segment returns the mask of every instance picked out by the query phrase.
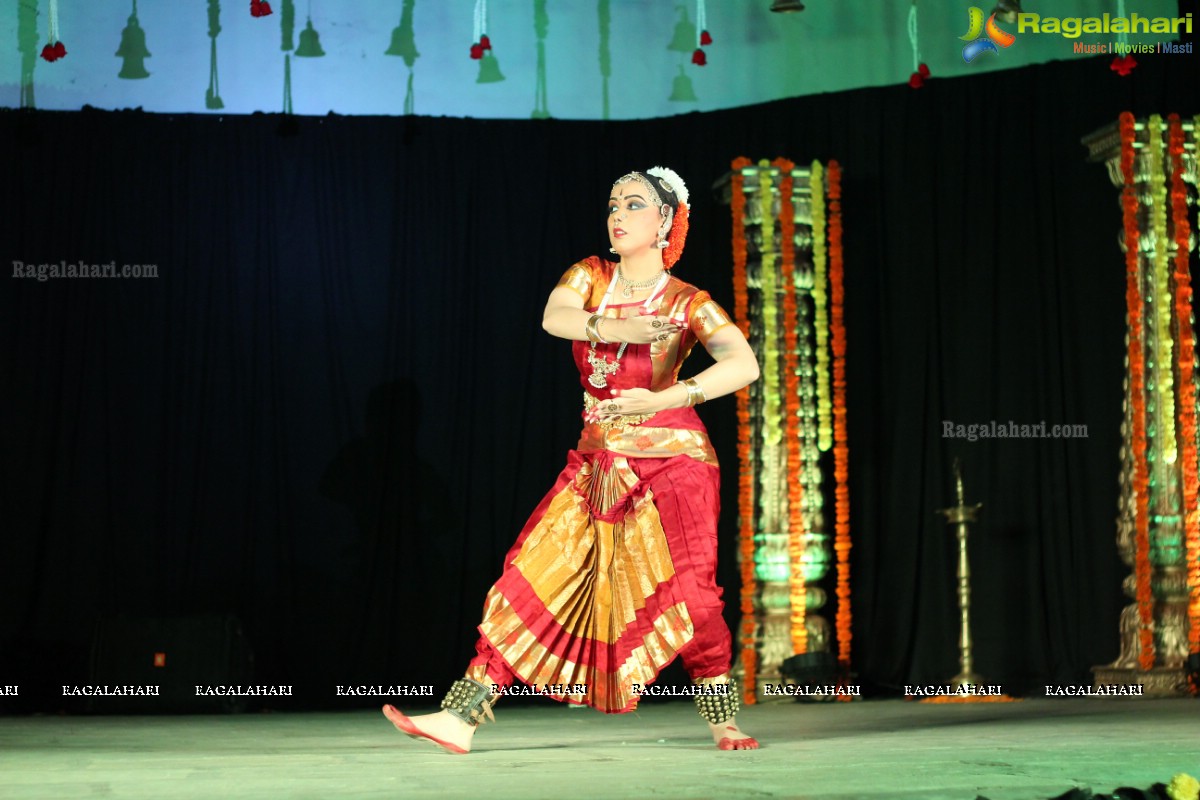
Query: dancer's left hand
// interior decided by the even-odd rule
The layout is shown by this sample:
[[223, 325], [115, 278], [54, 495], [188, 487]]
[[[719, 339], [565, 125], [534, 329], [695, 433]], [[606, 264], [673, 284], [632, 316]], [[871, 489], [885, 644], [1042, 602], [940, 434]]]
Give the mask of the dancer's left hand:
[[[613, 390], [612, 399], [603, 401], [592, 408], [587, 417], [590, 422], [603, 422], [618, 417], [630, 415], [653, 413], [665, 409], [667, 405], [659, 393], [643, 388], [634, 388]], [[618, 409], [614, 411], [609, 407], [615, 404]]]
[[620, 407], [620, 414], [643, 414], [656, 412], [665, 408], [662, 399], [658, 393], [645, 388], [636, 387], [634, 388], [613, 390], [613, 399]]

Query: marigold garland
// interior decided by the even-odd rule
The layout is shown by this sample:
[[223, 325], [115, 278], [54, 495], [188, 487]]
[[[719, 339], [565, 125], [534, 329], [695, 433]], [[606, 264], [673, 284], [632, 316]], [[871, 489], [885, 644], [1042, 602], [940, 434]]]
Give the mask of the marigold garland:
[[844, 270], [842, 237], [841, 176], [840, 164], [835, 160], [830, 160], [826, 174], [829, 200], [829, 266], [833, 368], [832, 390], [834, 472], [835, 478], [835, 550], [837, 561], [837, 599], [836, 623], [839, 663], [849, 668], [852, 636], [851, 624], [852, 620], [850, 585], [850, 515], [848, 473], [848, 444], [846, 394], [846, 333], [844, 321]]
[[663, 267], [670, 270], [679, 260], [683, 251], [689, 227], [690, 210], [687, 203], [680, 203], [678, 211], [675, 213], [668, 236], [668, 244], [663, 253]]
[[795, 214], [793, 198], [795, 164], [790, 160], [779, 158], [771, 163], [781, 171], [780, 194], [781, 255], [782, 267], [785, 362], [785, 437], [787, 458], [789, 582], [791, 633], [794, 653], [807, 653], [807, 594], [803, 560], [807, 530], [803, 510], [803, 487], [801, 471], [799, 410], [798, 317], [795, 281]]
[[782, 465], [777, 457], [783, 445], [784, 412], [782, 407], [780, 333], [778, 294], [777, 288], [779, 277], [776, 265], [778, 254], [775, 249], [774, 188], [769, 162], [762, 160], [758, 166], [758, 187], [755, 195], [760, 223], [760, 258], [759, 283], [762, 323], [761, 374], [759, 392], [761, 404], [757, 419], [761, 429], [761, 451], [758, 458], [759, 480], [758, 484], [759, 530], [763, 533], [775, 535], [782, 534], [786, 519], [786, 495], [781, 491], [785, 477], [780, 474]]
[[1143, 301], [1139, 284], [1139, 231], [1137, 218], [1139, 201], [1134, 177], [1134, 158], [1135, 122], [1132, 113], [1122, 112], [1119, 124], [1121, 140], [1121, 167], [1124, 180], [1122, 200], [1126, 253], [1126, 293], [1128, 324], [1129, 395], [1132, 406], [1132, 451], [1134, 466], [1133, 486], [1135, 497], [1135, 568], [1136, 598], [1139, 614], [1139, 666], [1144, 671], [1152, 670], [1155, 660], [1155, 649], [1153, 633], [1153, 603], [1150, 584], [1148, 499], [1149, 487], [1146, 449], [1144, 367], [1142, 316]]
[[1155, 434], [1160, 456], [1166, 464], [1175, 464], [1177, 456], [1177, 442], [1175, 432], [1174, 379], [1172, 366], [1174, 362], [1171, 329], [1172, 311], [1168, 276], [1167, 217], [1168, 194], [1163, 155], [1163, 123], [1160, 115], [1152, 115], [1148, 122], [1148, 165], [1151, 192], [1150, 220], [1155, 242], [1153, 259], [1151, 310], [1154, 316], [1156, 380], [1151, 389], [1158, 401], [1156, 405], [1157, 424]]
[[814, 160], [811, 165], [810, 177], [813, 255], [813, 286], [811, 293], [814, 303], [816, 342], [816, 359], [818, 430], [818, 448], [823, 452], [831, 448], [832, 433], [828, 343], [826, 235], [825, 224], [825, 191], [823, 183], [823, 168], [819, 161]]
[[[1173, 231], [1176, 247], [1174, 263], [1174, 315], [1179, 342], [1178, 365], [1178, 411], [1183, 487], [1184, 527], [1187, 559], [1186, 570], [1189, 594], [1188, 613], [1188, 651], [1193, 654], [1200, 652], [1200, 481], [1197, 446], [1197, 403], [1194, 369], [1195, 338], [1192, 323], [1193, 312], [1189, 262], [1191, 229], [1188, 217], [1188, 196], [1183, 177], [1184, 165], [1184, 132], [1179, 115], [1173, 114], [1168, 117], [1168, 149], [1171, 171], [1171, 202]], [[1194, 131], [1200, 133], [1200, 125]]]
[[[818, 442], [818, 411], [814, 349], [817, 339], [811, 294], [811, 264], [808, 276], [798, 273], [799, 278], [809, 278], [797, 294], [797, 319], [799, 423], [799, 448], [800, 470], [796, 480], [800, 482], [803, 494], [801, 506], [804, 529], [810, 533], [825, 533], [827, 523], [823, 509], [821, 454]], [[823, 547], [818, 546], [822, 562], [826, 560]], [[811, 231], [810, 227], [809, 253], [811, 257]], [[838, 699], [850, 699], [845, 695], [838, 695]]]
[[[736, 393], [738, 429], [739, 476], [738, 482], [739, 536], [739, 563], [741, 578], [740, 610], [741, 614], [740, 639], [741, 649], [743, 702], [754, 705], [756, 698], [757, 659], [757, 632], [754, 603], [756, 593], [754, 523], [754, 471], [751, 453], [750, 404], [750, 388], [745, 386]], [[751, 336], [747, 293], [744, 178], [741, 172], [753, 162], [740, 156], [732, 161], [732, 192], [734, 313], [736, 323], [746, 338]]]

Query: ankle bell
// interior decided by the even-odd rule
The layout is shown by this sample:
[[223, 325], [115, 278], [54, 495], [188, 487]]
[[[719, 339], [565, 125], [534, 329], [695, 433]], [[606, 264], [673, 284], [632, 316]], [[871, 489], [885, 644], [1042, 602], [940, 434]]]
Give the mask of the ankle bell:
[[470, 725], [475, 726], [484, 721], [495, 719], [491, 709], [491, 690], [489, 686], [469, 678], [461, 678], [454, 682], [441, 703], [441, 708]]
[[732, 678], [722, 682], [714, 682], [707, 679], [702, 679], [694, 683], [701, 689], [694, 697], [698, 712], [708, 722], [715, 725], [721, 724], [733, 718], [740, 708], [740, 700], [738, 694], [736, 681]]

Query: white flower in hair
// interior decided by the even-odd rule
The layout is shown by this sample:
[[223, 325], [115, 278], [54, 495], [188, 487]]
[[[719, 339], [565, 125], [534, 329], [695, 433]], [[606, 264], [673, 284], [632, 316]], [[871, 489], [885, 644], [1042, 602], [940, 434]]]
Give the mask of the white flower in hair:
[[676, 195], [683, 204], [687, 204], [689, 196], [687, 188], [681, 177], [673, 170], [669, 168], [658, 166], [646, 170], [646, 173], [664, 180], [668, 183]]

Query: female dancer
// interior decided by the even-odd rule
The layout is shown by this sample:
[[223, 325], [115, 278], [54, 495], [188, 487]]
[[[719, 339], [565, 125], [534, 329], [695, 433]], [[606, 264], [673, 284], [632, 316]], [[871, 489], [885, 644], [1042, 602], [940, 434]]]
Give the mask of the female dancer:
[[[551, 335], [570, 340], [585, 392], [582, 436], [556, 483], [532, 515], [506, 557], [504, 571], [487, 596], [475, 658], [444, 699], [441, 712], [409, 718], [390, 705], [383, 708], [388, 720], [410, 737], [427, 739], [454, 753], [468, 753], [478, 722], [492, 717], [493, 702], [517, 679], [557, 699], [614, 714], [634, 709], [643, 688], [678, 654], [693, 681], [696, 703], [720, 750], [755, 749], [759, 744], [736, 727], [738, 692], [730, 676], [731, 636], [722, 616], [722, 591], [715, 583], [719, 482], [716, 456], [693, 405], [743, 388], [759, 376], [756, 357], [740, 331], [710, 296], [669, 273], [682, 252], [688, 225], [687, 189], [678, 175], [664, 167], [626, 174], [614, 183], [608, 203], [608, 232], [616, 263], [593, 256], [570, 267], [548, 298], [542, 325]], [[717, 362], [692, 378], [677, 381], [680, 366], [698, 341]]]

